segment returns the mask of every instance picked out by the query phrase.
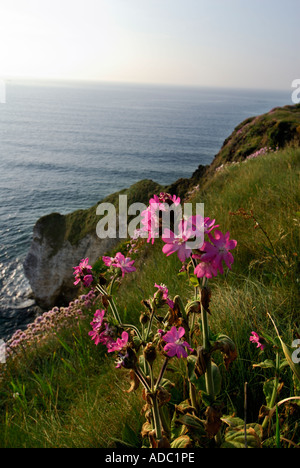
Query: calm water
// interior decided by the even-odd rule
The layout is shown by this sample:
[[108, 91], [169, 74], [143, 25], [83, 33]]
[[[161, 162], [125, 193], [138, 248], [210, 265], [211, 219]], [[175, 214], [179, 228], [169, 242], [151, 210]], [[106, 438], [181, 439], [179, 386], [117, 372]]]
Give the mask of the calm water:
[[290, 92], [240, 91], [200, 88], [167, 87], [135, 85], [62, 83], [32, 83], [8, 82], [6, 86], [6, 104], [0, 104], [0, 337], [6, 337], [15, 328], [24, 325], [27, 319], [28, 297], [29, 286], [23, 274], [22, 264], [30, 245], [33, 226], [39, 217], [55, 211], [64, 214], [82, 208], [88, 208], [109, 194], [126, 187], [144, 178], [152, 179], [162, 184], [168, 184], [182, 177], [190, 177], [200, 164], [209, 164], [235, 126], [247, 117], [264, 113], [276, 106], [291, 104]]

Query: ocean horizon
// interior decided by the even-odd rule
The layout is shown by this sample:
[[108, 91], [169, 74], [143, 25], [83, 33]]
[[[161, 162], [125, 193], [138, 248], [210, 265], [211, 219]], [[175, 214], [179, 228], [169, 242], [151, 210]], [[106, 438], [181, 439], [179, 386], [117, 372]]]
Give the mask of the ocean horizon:
[[6, 80], [6, 104], [0, 104], [0, 192], [2, 202], [0, 206], [0, 338], [7, 338], [15, 329], [24, 327], [30, 318], [28, 311], [34, 305], [29, 295], [30, 288], [24, 274], [22, 265], [31, 243], [33, 227], [40, 217], [55, 212], [65, 214], [76, 210], [89, 208], [110, 194], [127, 187], [142, 179], [151, 179], [163, 185], [167, 185], [182, 177], [190, 177], [200, 164], [205, 165], [210, 164], [225, 140], [239, 123], [249, 117], [262, 114], [278, 106], [292, 104], [290, 91], [231, 89], [119, 83], [24, 81]]

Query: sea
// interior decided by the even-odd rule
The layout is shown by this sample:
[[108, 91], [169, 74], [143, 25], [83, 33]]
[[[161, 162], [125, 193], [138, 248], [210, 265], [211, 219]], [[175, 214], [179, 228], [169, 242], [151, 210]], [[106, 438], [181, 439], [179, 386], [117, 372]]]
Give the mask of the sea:
[[64, 214], [80, 209], [89, 208], [110, 194], [127, 187], [142, 179], [151, 179], [161, 184], [169, 184], [182, 177], [190, 177], [200, 164], [205, 165], [210, 164], [225, 140], [239, 123], [249, 117], [265, 113], [275, 107], [291, 104], [291, 91], [255, 90], [113, 83], [59, 82], [7, 80], [1, 87], [5, 86], [5, 101], [0, 104], [0, 338], [5, 340], [17, 329], [24, 329], [36, 312], [34, 301], [30, 294], [30, 286], [23, 272], [23, 262], [30, 247], [34, 225], [40, 217], [55, 212]]

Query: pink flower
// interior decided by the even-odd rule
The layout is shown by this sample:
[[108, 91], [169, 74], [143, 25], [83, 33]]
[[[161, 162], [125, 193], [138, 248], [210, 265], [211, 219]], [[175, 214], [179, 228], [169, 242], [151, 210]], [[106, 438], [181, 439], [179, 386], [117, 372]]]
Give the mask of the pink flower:
[[[171, 231], [165, 228], [162, 239], [166, 244], [162, 250], [168, 257], [175, 252], [177, 252], [178, 257], [182, 263], [191, 256], [192, 250], [190, 246], [187, 246], [187, 242], [196, 237], [200, 234], [193, 230], [191, 225], [186, 221], [182, 220], [179, 224], [178, 229], [178, 235], [176, 235]], [[199, 242], [193, 248], [198, 248], [202, 244], [202, 240], [199, 236]]]
[[96, 310], [95, 314], [94, 315], [93, 322], [92, 320], [91, 324], [93, 328], [93, 329], [97, 327], [101, 327], [101, 325], [102, 325], [105, 313], [105, 310]]
[[113, 344], [114, 342], [114, 338], [113, 340], [114, 332], [115, 330], [107, 323], [104, 324], [104, 329], [100, 334], [100, 343], [104, 345], [109, 349], [112, 343]]
[[129, 336], [127, 332], [123, 332], [122, 334], [122, 338], [118, 338], [116, 342], [112, 342], [108, 347], [108, 351], [109, 353], [117, 351], [120, 351], [127, 345]]
[[94, 342], [96, 346], [101, 342], [101, 337], [99, 333], [99, 330], [96, 326], [96, 328], [89, 332], [88, 334]]
[[83, 259], [77, 267], [73, 267], [74, 270], [73, 275], [75, 276], [75, 280], [74, 285], [78, 285], [82, 280], [85, 286], [89, 286], [93, 280], [92, 273], [92, 267], [89, 263], [89, 258], [85, 258], [87, 259]]
[[119, 252], [120, 253], [117, 253], [115, 257], [102, 257], [102, 259], [106, 266], [111, 267], [120, 268], [122, 272], [122, 276], [124, 277], [124, 274], [136, 271], [136, 269], [133, 265], [135, 261], [130, 259], [129, 257], [125, 257], [124, 255]]
[[175, 356], [175, 355], [179, 358], [183, 357], [185, 359], [188, 355], [186, 349], [193, 351], [193, 350], [187, 342], [182, 339], [185, 333], [185, 328], [181, 327], [177, 330], [175, 326], [173, 326], [170, 331], [167, 332], [162, 338], [163, 341], [167, 342], [166, 347], [165, 345], [164, 350], [170, 358]]
[[83, 283], [85, 287], [89, 287], [93, 281], [93, 277], [90, 273], [89, 275], [85, 275], [83, 279]]
[[103, 256], [102, 259], [106, 266], [110, 267], [115, 262], [115, 258], [113, 257]]
[[124, 274], [136, 271], [136, 268], [132, 265], [136, 262], [135, 261], [128, 257], [125, 258], [125, 256], [119, 252], [119, 253], [116, 254], [115, 261], [116, 262], [111, 265], [113, 266], [121, 269], [122, 273], [122, 277], [124, 277]]
[[105, 310], [97, 310], [94, 315], [93, 321], [91, 323], [93, 330], [88, 333], [92, 340], [94, 340], [96, 347], [100, 343], [108, 348], [115, 342], [113, 338], [114, 334], [114, 330], [109, 323], [103, 323], [104, 320]]
[[253, 331], [251, 332], [252, 336], [250, 336], [250, 342], [255, 343], [253, 344], [257, 344], [257, 348], [260, 348], [262, 351], [265, 347], [265, 344], [264, 346], [261, 342], [260, 344], [260, 339], [261, 339], [257, 333]]
[[223, 274], [223, 268], [222, 261], [224, 261], [228, 268], [231, 269], [231, 266], [234, 261], [234, 259], [232, 255], [229, 251], [235, 248], [237, 244], [236, 240], [229, 240], [230, 233], [228, 231], [224, 236], [221, 231], [216, 230], [214, 233], [214, 238], [209, 232], [208, 236], [212, 244], [208, 242], [205, 242], [202, 247], [201, 250], [205, 252], [201, 257], [201, 262], [213, 262], [216, 267], [217, 267], [221, 274]]
[[194, 270], [194, 274], [199, 278], [204, 278], [202, 277], [211, 278], [217, 276], [218, 272], [217, 265], [213, 262], [202, 262], [198, 264]]
[[214, 229], [218, 227], [219, 227], [219, 225], [215, 225], [215, 220], [212, 220], [208, 217], [203, 218], [201, 215], [194, 215], [196, 216], [192, 216], [187, 220], [188, 226], [195, 227], [196, 231], [194, 232], [203, 231], [204, 235], [209, 233]]

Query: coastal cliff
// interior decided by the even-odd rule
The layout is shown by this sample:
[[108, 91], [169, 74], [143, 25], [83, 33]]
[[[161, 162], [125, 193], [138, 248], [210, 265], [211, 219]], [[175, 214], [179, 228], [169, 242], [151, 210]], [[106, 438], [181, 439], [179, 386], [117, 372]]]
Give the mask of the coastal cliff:
[[74, 298], [76, 291], [74, 287], [74, 280], [72, 276], [72, 265], [76, 265], [80, 259], [88, 256], [91, 262], [95, 262], [99, 256], [103, 254], [117, 243], [119, 239], [109, 239], [101, 240], [91, 233], [84, 236], [78, 243], [72, 244], [66, 236], [66, 217], [57, 213], [54, 213], [39, 220], [34, 228], [33, 235], [33, 239], [30, 250], [24, 263], [25, 276], [29, 279], [31, 288], [36, 301], [40, 307], [45, 309], [53, 307], [53, 305], [64, 305]]
[[[91, 264], [119, 243], [119, 237], [103, 239], [97, 238], [96, 227], [100, 217], [95, 214], [98, 204], [87, 210], [81, 210], [65, 215], [53, 213], [38, 220], [33, 231], [33, 238], [31, 246], [24, 263], [24, 272], [29, 281], [37, 305], [44, 309], [49, 309], [55, 305], [62, 306], [66, 304], [76, 296], [78, 289], [74, 286], [73, 267], [79, 263], [82, 258], [89, 257]], [[144, 180], [137, 183], [129, 188], [106, 197], [101, 203], [112, 203], [118, 210], [118, 203], [119, 195], [127, 195], [129, 204], [138, 201], [146, 204], [151, 196], [162, 188], [159, 184], [148, 180]]]
[[[67, 215], [54, 213], [40, 219], [34, 227], [32, 244], [24, 264], [25, 274], [29, 281], [36, 303], [44, 309], [66, 304], [76, 296], [77, 291], [73, 283], [72, 269], [83, 257], [89, 257], [91, 264], [118, 244], [119, 239], [99, 239], [96, 234], [96, 226], [99, 219], [96, 215], [97, 205], [87, 210], [80, 210]], [[171, 193], [175, 193], [183, 199], [197, 185], [205, 186], [217, 169], [230, 164], [243, 161], [261, 151], [275, 151], [280, 148], [295, 144], [300, 145], [300, 105], [276, 108], [265, 114], [247, 119], [237, 126], [232, 133], [225, 141], [222, 147], [209, 166], [199, 166], [190, 179], [180, 179], [167, 187], [163, 187], [150, 180], [140, 181], [129, 188], [113, 194], [105, 198], [102, 202], [111, 202], [118, 209], [119, 194], [128, 195], [128, 204], [138, 202], [147, 204], [149, 199], [153, 194], [163, 190]]]

